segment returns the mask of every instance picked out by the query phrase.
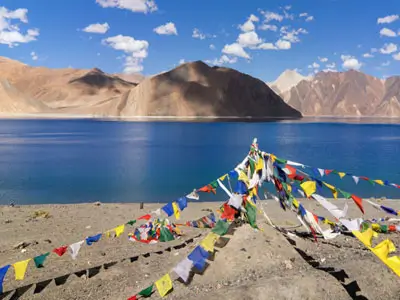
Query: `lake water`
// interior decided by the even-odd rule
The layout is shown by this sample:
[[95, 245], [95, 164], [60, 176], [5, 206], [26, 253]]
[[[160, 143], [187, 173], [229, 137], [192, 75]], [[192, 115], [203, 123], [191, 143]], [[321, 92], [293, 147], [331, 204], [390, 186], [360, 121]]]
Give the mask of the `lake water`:
[[[73, 203], [99, 201], [106, 202], [165, 202], [173, 200], [212, 181], [233, 168], [247, 153], [253, 137], [258, 137], [260, 148], [277, 156], [317, 167], [341, 171], [400, 184], [400, 126], [395, 124], [353, 124], [290, 122], [246, 123], [115, 122], [87, 120], [0, 120], [0, 204], [57, 203]], [[400, 198], [400, 188], [372, 186], [367, 182], [354, 183], [351, 177], [340, 180], [336, 174], [324, 178], [344, 190], [365, 197], [377, 197]], [[201, 198], [205, 200], [226, 200], [224, 194], [220, 193], [215, 196]]]

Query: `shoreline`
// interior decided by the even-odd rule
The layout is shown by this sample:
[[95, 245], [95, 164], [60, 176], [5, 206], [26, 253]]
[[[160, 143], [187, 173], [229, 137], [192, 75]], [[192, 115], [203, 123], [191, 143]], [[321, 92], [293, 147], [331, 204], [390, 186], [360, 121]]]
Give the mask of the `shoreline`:
[[275, 122], [284, 122], [311, 123], [328, 123], [351, 124], [400, 124], [400, 117], [391, 117], [359, 116], [314, 116], [292, 117], [255, 117], [247, 116], [243, 117], [233, 116], [134, 116], [130, 117], [108, 116], [102, 116], [79, 114], [45, 114], [41, 113], [37, 114], [4, 114], [0, 113], [0, 120], [85, 120], [104, 121], [127, 122], [196, 122], [202, 123], [213, 122], [235, 122], [252, 123]]

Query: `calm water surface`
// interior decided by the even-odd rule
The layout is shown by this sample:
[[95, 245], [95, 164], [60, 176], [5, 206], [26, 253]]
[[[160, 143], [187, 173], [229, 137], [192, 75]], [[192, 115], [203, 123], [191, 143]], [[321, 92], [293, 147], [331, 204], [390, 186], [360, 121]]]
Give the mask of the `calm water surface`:
[[[247, 153], [253, 137], [258, 137], [260, 148], [281, 157], [317, 167], [349, 172], [358, 175], [400, 183], [400, 126], [395, 124], [387, 125], [288, 122], [282, 123], [187, 123], [161, 122], [114, 122], [87, 120], [0, 120], [0, 205], [14, 202], [19, 204], [38, 203], [74, 203], [95, 201], [110, 202], [163, 202], [170, 201], [206, 184], [232, 169]], [[346, 191], [355, 193], [362, 197], [383, 196], [390, 198], [400, 198], [400, 189], [389, 187], [372, 186], [365, 181], [355, 185], [351, 178], [338, 179], [338, 175], [331, 175], [325, 179]], [[220, 193], [214, 200], [225, 200], [224, 195]], [[206, 197], [202, 200], [211, 200]]]

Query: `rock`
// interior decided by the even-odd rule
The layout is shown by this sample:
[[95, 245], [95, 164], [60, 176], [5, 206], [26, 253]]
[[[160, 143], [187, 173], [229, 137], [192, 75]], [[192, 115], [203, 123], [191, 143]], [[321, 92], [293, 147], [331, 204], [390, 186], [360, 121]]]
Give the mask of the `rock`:
[[293, 267], [292, 263], [288, 260], [286, 260], [284, 261], [285, 267], [285, 268], [291, 270]]
[[89, 225], [84, 228], [88, 229], [91, 229], [91, 226]]
[[6, 219], [4, 223], [7, 224], [12, 223], [12, 220], [8, 219], [7, 220]]
[[53, 242], [49, 239], [45, 239], [44, 242], [46, 242], [50, 244]]
[[98, 201], [93, 204], [96, 206], [100, 206], [101, 204], [102, 203]]
[[[13, 247], [13, 249], [23, 249], [31, 245], [31, 242], [22, 242], [15, 244]], [[36, 243], [37, 245], [37, 242]]]

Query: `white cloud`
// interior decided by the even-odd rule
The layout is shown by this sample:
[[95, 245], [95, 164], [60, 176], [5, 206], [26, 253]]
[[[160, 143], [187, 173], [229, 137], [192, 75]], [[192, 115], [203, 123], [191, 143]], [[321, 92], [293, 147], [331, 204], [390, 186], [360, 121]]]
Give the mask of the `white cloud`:
[[124, 51], [128, 56], [125, 57], [125, 64], [124, 73], [133, 73], [142, 72], [143, 68], [142, 64], [144, 59], [147, 57], [149, 44], [146, 40], [136, 40], [132, 37], [128, 36], [118, 35], [116, 36], [110, 37], [103, 40], [103, 44], [104, 44], [116, 50]]
[[384, 62], [380, 65], [383, 67], [389, 66], [390, 65], [390, 61], [385, 61], [387, 62]]
[[306, 13], [300, 13], [299, 16], [302, 17], [307, 17], [308, 15], [308, 13], [304, 12]]
[[31, 52], [30, 54], [33, 61], [34, 59], [34, 61], [38, 60], [38, 56], [35, 52]]
[[369, 53], [364, 53], [363, 56], [365, 58], [371, 58], [375, 56]]
[[378, 18], [377, 23], [380, 24], [387, 23], [391, 23], [399, 19], [399, 15], [390, 15], [382, 18]]
[[209, 48], [212, 50], [215, 50], [216, 48], [214, 44], [210, 44]]
[[328, 60], [328, 58], [324, 57], [318, 57], [319, 61], [322, 62], [327, 62]]
[[279, 28], [275, 25], [265, 24], [263, 24], [259, 26], [259, 29], [262, 30], [268, 30], [275, 31], [275, 33], [278, 29]]
[[248, 32], [256, 30], [255, 29], [255, 28], [254, 22], [259, 22], [259, 18], [256, 16], [252, 14], [250, 16], [244, 24], [240, 25], [239, 24], [239, 29], [240, 29], [244, 32]]
[[84, 32], [93, 33], [105, 34], [110, 28], [109, 24], [107, 23], [102, 24], [98, 23], [94, 24], [91, 24], [87, 26], [87, 27], [83, 29]]
[[375, 53], [379, 50], [377, 48], [371, 48], [371, 53]]
[[395, 37], [398, 35], [395, 32], [390, 29], [386, 28], [384, 28], [380, 30], [380, 35], [382, 36]]
[[198, 28], [194, 28], [193, 31], [192, 36], [193, 38], [197, 38], [201, 40], [205, 39], [206, 37], [206, 35], [201, 32]]
[[262, 41], [254, 30], [249, 32], [243, 33], [238, 36], [237, 41], [241, 46], [246, 47], [253, 47], [263, 42]]
[[291, 44], [289, 41], [283, 40], [278, 40], [275, 44], [267, 42], [268, 43], [263, 43], [257, 46], [257, 49], [266, 50], [287, 50], [291, 48]]
[[400, 52], [398, 53], [393, 55], [393, 57], [395, 60], [399, 60], [400, 62]]
[[232, 64], [236, 63], [237, 61], [237, 57], [233, 57], [231, 58], [224, 54], [218, 60], [217, 58], [213, 60], [206, 60], [206, 64], [207, 63], [214, 65]]
[[169, 22], [165, 24], [160, 26], [156, 27], [153, 31], [160, 35], [178, 35], [178, 33], [175, 24], [171, 22]]
[[274, 20], [280, 22], [285, 18], [281, 15], [280, 14], [268, 11], [261, 11], [261, 12], [264, 16], [265, 17], [265, 21], [263, 22], [267, 23]]
[[362, 63], [357, 60], [356, 58], [349, 55], [341, 55], [341, 58], [343, 62], [342, 67], [345, 69], [353, 69], [357, 70], [361, 68], [362, 64]]
[[136, 12], [146, 13], [155, 11], [158, 9], [156, 4], [154, 0], [96, 0], [96, 3], [105, 8], [111, 7], [114, 8], [124, 9]]
[[284, 7], [285, 10], [289, 10], [293, 7], [291, 5], [287, 5]]
[[300, 38], [298, 36], [301, 34], [307, 34], [308, 32], [304, 29], [303, 28], [295, 29], [288, 31], [288, 26], [283, 26], [280, 30], [282, 39], [289, 41], [292, 43], [300, 42]]
[[398, 49], [396, 44], [390, 43], [388, 44], [384, 44], [384, 45], [380, 50], [381, 53], [384, 54], [390, 54], [397, 51], [397, 49]]
[[306, 20], [304, 21], [309, 22], [314, 20], [314, 16], [309, 15], [308, 13], [304, 12], [305, 13], [300, 13], [299, 16], [300, 17], [306, 18], [304, 19]]
[[316, 69], [320, 68], [320, 65], [318, 63], [314, 62], [314, 63], [308, 66], [308, 68], [312, 68]]
[[0, 7], [0, 44], [5, 44], [11, 47], [17, 46], [21, 43], [26, 43], [30, 42], [35, 41], [39, 34], [39, 29], [28, 29], [26, 34], [21, 33], [20, 28], [16, 25], [11, 24], [12, 20], [18, 20], [25, 24], [29, 22], [27, 17], [28, 9], [21, 8], [14, 10], [9, 10], [4, 7]]
[[276, 43], [276, 47], [279, 49], [283, 50], [287, 50], [291, 48], [291, 43], [288, 41], [282, 40], [278, 40]]
[[314, 19], [314, 17], [313, 16], [309, 16], [304, 20], [307, 22], [313, 21]]
[[248, 59], [250, 59], [250, 57], [239, 43], [232, 43], [234, 44], [229, 44], [225, 45], [222, 51], [223, 53], [232, 55]]
[[326, 64], [326, 68], [330, 70], [332, 70], [336, 68], [336, 64], [333, 62], [329, 64]]

